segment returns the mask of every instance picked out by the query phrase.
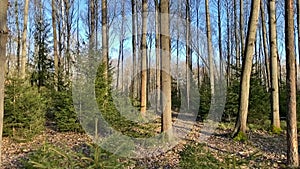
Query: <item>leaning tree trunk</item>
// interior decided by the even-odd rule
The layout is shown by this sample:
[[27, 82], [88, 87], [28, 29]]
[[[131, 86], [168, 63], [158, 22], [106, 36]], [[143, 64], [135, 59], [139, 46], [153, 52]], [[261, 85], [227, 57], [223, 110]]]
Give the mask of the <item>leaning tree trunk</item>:
[[287, 114], [287, 163], [289, 167], [298, 167], [299, 165], [298, 152], [297, 129], [296, 103], [296, 92], [295, 59], [294, 36], [294, 17], [293, 0], [286, 0], [285, 3], [285, 18], [286, 16], [285, 25], [285, 31], [286, 57], [286, 61], [287, 75], [286, 79], [288, 95]]
[[147, 14], [148, 6], [148, 0], [143, 0], [142, 3], [142, 39], [141, 46], [142, 50], [141, 67], [141, 100], [140, 98], [141, 104], [141, 115], [144, 116], [145, 116], [147, 107], [147, 68], [147, 43], [146, 39], [147, 31], [147, 18], [148, 12]]
[[25, 0], [24, 13], [24, 19], [22, 40], [22, 44], [21, 59], [21, 78], [24, 78], [26, 73], [26, 60], [27, 62], [26, 54], [26, 50], [27, 46], [26, 48], [27, 31], [28, 17], [29, 1], [30, 0]]
[[161, 40], [162, 54], [161, 59], [162, 75], [161, 73], [162, 79], [162, 87], [161, 85], [162, 91], [162, 95], [164, 95], [164, 99], [162, 99], [162, 128], [162, 132], [166, 132], [167, 138], [170, 139], [173, 137], [172, 125], [171, 106], [171, 84], [170, 65], [171, 59], [170, 38], [170, 18], [168, 14], [169, 14], [169, 0], [163, 0], [165, 1], [161, 1], [161, 26], [160, 24], [161, 32]]
[[252, 67], [252, 63], [254, 51], [254, 47], [256, 38], [256, 33], [258, 20], [260, 5], [260, 0], [253, 0], [252, 3], [249, 25], [246, 43], [245, 50], [245, 59], [243, 63], [242, 70], [242, 75], [240, 85], [239, 104], [239, 108], [238, 117], [235, 126], [234, 130], [233, 135], [234, 136], [240, 132], [246, 133], [246, 127], [248, 111], [249, 98], [250, 80], [251, 73]]
[[2, 163], [1, 159], [2, 139], [3, 126], [4, 108], [4, 91], [5, 71], [5, 65], [4, 67], [6, 60], [6, 45], [8, 36], [7, 21], [7, 14], [8, 4], [8, 0], [1, 0], [0, 3], [0, 66], [1, 64], [0, 69], [0, 168]]
[[272, 120], [272, 125], [273, 129], [280, 129], [280, 124], [279, 105], [279, 96], [278, 77], [278, 66], [277, 59], [278, 61], [277, 50], [277, 45], [276, 26], [276, 5], [275, 0], [270, 0], [269, 3], [269, 13], [270, 33], [270, 39], [271, 63], [270, 68], [271, 66], [270, 72], [271, 70], [271, 86], [272, 90], [271, 91], [272, 97], [271, 102], [272, 100], [272, 106], [271, 104], [273, 117]]

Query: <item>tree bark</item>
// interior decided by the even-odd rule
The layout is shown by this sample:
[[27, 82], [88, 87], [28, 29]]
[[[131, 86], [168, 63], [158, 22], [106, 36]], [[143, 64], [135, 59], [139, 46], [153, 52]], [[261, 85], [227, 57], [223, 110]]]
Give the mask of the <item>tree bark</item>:
[[250, 18], [245, 49], [245, 59], [243, 63], [242, 70], [242, 75], [240, 85], [239, 103], [238, 116], [235, 126], [234, 130], [233, 135], [234, 136], [240, 132], [246, 133], [246, 127], [248, 111], [249, 98], [250, 80], [251, 73], [252, 67], [252, 63], [254, 51], [256, 37], [256, 33], [258, 20], [260, 5], [260, 0], [252, 0], [252, 4]]
[[135, 98], [137, 97], [136, 92], [136, 82], [135, 78], [137, 74], [136, 73], [136, 36], [137, 32], [136, 27], [136, 15], [137, 17], [136, 8], [136, 0], [131, 0], [132, 14], [132, 51], [133, 59], [132, 76], [132, 87], [131, 89], [132, 97]]
[[294, 17], [293, 0], [286, 0], [285, 3], [285, 33], [286, 55], [287, 77], [286, 79], [288, 95], [287, 116], [287, 165], [290, 167], [298, 167], [299, 165], [298, 152], [297, 129], [296, 105], [296, 87], [295, 64], [295, 59], [294, 36]]
[[156, 111], [157, 113], [161, 111], [160, 109], [161, 109], [161, 89], [161, 69], [160, 62], [161, 58], [160, 43], [160, 12], [159, 5], [160, 5], [158, 0], [155, 0], [155, 29], [156, 35], [155, 40], [156, 58]]
[[276, 20], [276, 4], [275, 0], [270, 0], [269, 3], [269, 13], [270, 33], [270, 45], [271, 55], [271, 86], [272, 90], [271, 91], [272, 97], [271, 101], [272, 113], [272, 125], [273, 129], [280, 129], [280, 123], [279, 104], [279, 96], [278, 77], [278, 62], [277, 49]]
[[4, 67], [6, 60], [6, 45], [8, 36], [7, 19], [8, 0], [1, 0], [0, 3], [0, 66], [1, 64], [0, 69], [0, 168], [2, 163], [1, 159], [2, 139], [3, 127], [4, 107], [4, 92], [5, 72], [5, 67]]
[[236, 1], [238, 0], [234, 0], [234, 25], [235, 35], [234, 33], [235, 39], [235, 43], [236, 47], [235, 45], [236, 51], [235, 50], [236, 54], [236, 66], [238, 69], [242, 66], [240, 66], [241, 64], [241, 60], [239, 50], [239, 46], [238, 25], [237, 5]]
[[212, 107], [215, 102], [215, 92], [214, 87], [215, 89], [214, 74], [214, 65], [212, 45], [211, 29], [210, 18], [209, 1], [207, 0], [205, 0], [206, 16], [206, 22], [207, 38], [208, 50], [209, 68], [210, 85], [211, 93], [211, 105]]
[[53, 43], [54, 57], [54, 61], [55, 77], [55, 87], [56, 85], [55, 89], [58, 90], [58, 81], [59, 71], [59, 67], [58, 63], [59, 63], [58, 59], [57, 44], [57, 39], [56, 22], [56, 7], [55, 0], [52, 0], [52, 21], [53, 37]]
[[141, 115], [144, 116], [146, 115], [147, 103], [147, 44], [146, 40], [147, 32], [147, 24], [148, 6], [148, 0], [143, 0], [142, 3], [142, 39], [141, 46], [142, 50], [141, 67], [141, 101], [140, 99], [141, 105]]
[[192, 69], [192, 61], [190, 45], [191, 45], [191, 35], [190, 26], [191, 22], [190, 15], [190, 5], [189, 0], [186, 0], [186, 88], [187, 106], [187, 110], [189, 110], [190, 106], [190, 86], [192, 74], [191, 75]]
[[107, 0], [102, 0], [102, 62], [104, 65], [104, 76], [107, 80], [108, 78], [108, 62], [109, 58], [108, 57], [109, 51], [109, 47], [108, 45], [109, 41], [108, 28], [108, 24], [107, 19], [108, 21], [107, 6]]
[[170, 38], [170, 27], [169, 6], [169, 0], [163, 0], [165, 1], [161, 1], [161, 23], [160, 27], [161, 31], [161, 37], [162, 57], [161, 55], [162, 77], [162, 94], [166, 98], [162, 99], [162, 106], [163, 110], [162, 115], [162, 132], [165, 132], [168, 139], [171, 139], [173, 136], [172, 126], [171, 105], [171, 84], [170, 65], [171, 59]]
[[27, 32], [28, 17], [29, 1], [30, 0], [25, 0], [24, 13], [24, 19], [23, 28], [22, 39], [22, 43], [21, 60], [21, 78], [25, 78], [26, 72], [26, 64], [27, 60], [26, 53], [27, 44], [26, 46]]
[[269, 56], [267, 40], [267, 35], [266, 24], [266, 20], [264, 10], [263, 1], [261, 1], [261, 7], [260, 5], [261, 13], [261, 19], [262, 19], [261, 21], [262, 25], [263, 43], [265, 58], [267, 78], [267, 90], [269, 90], [271, 82], [270, 81], [271, 77], [270, 79], [270, 67], [269, 58], [270, 58]]
[[245, 43], [244, 40], [245, 42], [244, 38], [245, 40], [244, 35], [244, 3], [243, 1], [245, 0], [240, 0], [240, 31], [241, 43], [241, 47], [242, 61], [245, 60], [242, 58], [244, 58], [243, 54], [244, 54], [245, 47]]

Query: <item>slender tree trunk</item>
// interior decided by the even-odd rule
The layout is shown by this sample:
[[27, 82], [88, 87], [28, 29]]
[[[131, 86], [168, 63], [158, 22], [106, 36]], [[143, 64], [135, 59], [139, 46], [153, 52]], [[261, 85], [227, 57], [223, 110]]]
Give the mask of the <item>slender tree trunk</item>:
[[235, 39], [235, 43], [236, 47], [235, 45], [236, 49], [235, 51], [236, 53], [236, 66], [238, 69], [242, 66], [239, 65], [241, 65], [241, 61], [239, 51], [239, 43], [238, 28], [238, 19], [237, 15], [238, 17], [237, 12], [237, 5], [236, 1], [238, 0], [234, 0], [234, 23], [235, 35], [234, 33]]
[[267, 34], [266, 25], [266, 21], [264, 9], [263, 1], [261, 1], [261, 7], [260, 5], [261, 13], [261, 18], [263, 37], [263, 43], [265, 58], [266, 58], [265, 61], [266, 65], [267, 81], [267, 90], [269, 90], [270, 86], [270, 78], [271, 80], [270, 75], [270, 69], [269, 58], [270, 58], [269, 56], [267, 40]]
[[136, 32], [137, 34], [136, 25], [136, 19], [137, 15], [136, 10], [136, 2], [135, 0], [131, 0], [132, 14], [132, 44], [133, 60], [132, 77], [132, 87], [131, 89], [132, 97], [135, 98], [137, 97], [136, 92], [136, 82], [135, 77], [137, 76], [136, 71]]
[[209, 1], [207, 0], [205, 0], [206, 16], [206, 20], [207, 38], [208, 49], [209, 67], [209, 75], [210, 79], [211, 97], [211, 104], [212, 106], [215, 102], [215, 92], [214, 87], [215, 89], [214, 74], [214, 64], [213, 55], [212, 44], [211, 29], [210, 18]]
[[27, 59], [26, 50], [27, 46], [26, 48], [27, 31], [28, 17], [29, 1], [30, 0], [25, 0], [24, 13], [24, 19], [23, 28], [22, 39], [22, 43], [21, 60], [21, 78], [25, 78], [26, 70], [26, 63]]
[[299, 165], [298, 152], [297, 129], [296, 103], [296, 88], [295, 65], [295, 59], [294, 36], [294, 17], [293, 0], [286, 0], [285, 3], [285, 18], [286, 16], [285, 25], [285, 32], [286, 56], [287, 76], [286, 80], [288, 93], [288, 101], [287, 110], [288, 108], [287, 117], [287, 165], [290, 167], [298, 167]]
[[160, 5], [158, 0], [155, 0], [155, 29], [156, 35], [155, 40], [156, 58], [156, 112], [160, 112], [161, 106], [161, 98], [160, 100], [161, 92], [160, 94], [161, 88], [161, 67], [160, 62], [161, 58], [160, 43], [160, 11], [159, 7]]
[[270, 32], [270, 36], [271, 64], [271, 83], [272, 91], [271, 89], [272, 99], [272, 105], [271, 103], [273, 117], [272, 120], [272, 125], [273, 129], [280, 129], [280, 123], [279, 104], [279, 96], [278, 77], [278, 62], [277, 49], [276, 20], [276, 4], [275, 0], [270, 0], [269, 3], [269, 14]]
[[227, 2], [227, 8], [226, 12], [227, 18], [227, 71], [226, 69], [227, 75], [227, 83], [228, 87], [230, 85], [231, 71], [231, 59], [230, 55], [231, 57], [230, 44], [230, 20], [229, 5], [230, 7], [229, 2], [229, 0]]
[[[223, 56], [222, 51], [223, 53], [222, 46], [222, 27], [221, 12], [222, 12], [221, 9], [221, 1], [223, 0], [218, 0], [218, 30], [219, 34], [218, 38], [219, 42], [218, 41], [219, 46], [219, 50], [220, 66], [220, 76], [222, 73], [223, 69], [222, 65], [223, 67], [223, 58], [222, 54]], [[196, 38], [199, 39], [199, 38], [200, 37]]]
[[107, 4], [107, 0], [102, 0], [102, 61], [104, 65], [104, 76], [107, 80], [108, 78], [108, 60], [109, 60], [108, 56], [109, 52], [109, 48], [108, 44], [109, 42], [108, 27], [108, 23]]
[[2, 142], [3, 124], [4, 110], [4, 92], [5, 72], [5, 67], [4, 67], [6, 60], [6, 45], [8, 36], [7, 21], [7, 14], [8, 4], [8, 0], [1, 0], [0, 3], [0, 66], [1, 64], [0, 69], [0, 166], [1, 168], [2, 160], [1, 162]]
[[18, 2], [20, 1], [16, 0], [15, 1], [15, 20], [17, 36], [17, 48], [16, 50], [17, 54], [16, 52], [17, 58], [17, 69], [19, 74], [20, 74], [21, 68], [21, 63], [20, 65], [21, 60], [20, 56], [21, 42], [20, 28], [19, 19], [19, 6]]
[[187, 110], [189, 110], [190, 106], [190, 86], [192, 74], [189, 72], [192, 72], [192, 61], [190, 45], [191, 45], [191, 39], [190, 26], [191, 22], [190, 17], [190, 5], [189, 0], [186, 0], [186, 88], [187, 106]]
[[147, 32], [147, 24], [148, 6], [148, 0], [143, 0], [142, 3], [142, 39], [141, 46], [142, 50], [141, 69], [141, 101], [140, 99], [141, 105], [141, 115], [144, 116], [146, 115], [147, 103], [147, 44], [146, 40]]
[[170, 139], [173, 137], [172, 124], [171, 100], [171, 84], [170, 65], [171, 59], [170, 38], [170, 18], [168, 14], [169, 14], [169, 0], [163, 0], [165, 1], [161, 1], [161, 25], [160, 24], [161, 32], [161, 37], [162, 57], [161, 55], [162, 77], [162, 94], [164, 95], [165, 99], [162, 100], [163, 111], [162, 114], [162, 132], [166, 132], [167, 138]]
[[246, 133], [246, 127], [248, 111], [249, 98], [250, 80], [251, 73], [252, 67], [252, 63], [254, 51], [256, 37], [256, 33], [258, 20], [260, 5], [260, 0], [253, 0], [252, 3], [250, 18], [248, 31], [245, 49], [245, 59], [243, 63], [242, 71], [242, 75], [240, 85], [239, 104], [239, 108], [238, 117], [235, 126], [234, 130], [233, 135], [234, 136], [240, 132]]
[[242, 60], [245, 60], [242, 58], [244, 58], [243, 54], [244, 56], [245, 45], [244, 30], [244, 0], [240, 0], [240, 29], [241, 45], [241, 50]]
[[59, 63], [58, 59], [57, 46], [57, 40], [56, 23], [56, 5], [55, 0], [52, 0], [52, 21], [53, 37], [53, 42], [54, 58], [54, 62], [55, 76], [55, 80], [56, 90], [58, 90], [58, 83], [59, 71], [59, 67], [58, 63]]

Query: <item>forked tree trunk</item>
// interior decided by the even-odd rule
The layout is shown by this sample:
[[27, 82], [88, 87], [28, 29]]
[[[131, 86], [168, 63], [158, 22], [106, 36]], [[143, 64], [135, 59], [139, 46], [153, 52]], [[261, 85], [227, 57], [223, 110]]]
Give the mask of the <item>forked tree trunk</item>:
[[260, 5], [260, 0], [252, 0], [252, 4], [250, 18], [245, 49], [245, 59], [243, 63], [242, 70], [242, 75], [240, 85], [239, 104], [238, 115], [234, 130], [233, 135], [234, 136], [240, 132], [246, 133], [246, 127], [248, 111], [249, 98], [250, 80], [251, 73], [252, 67], [252, 63], [254, 52], [255, 43], [256, 37], [256, 33], [258, 20]]
[[161, 32], [161, 40], [162, 54], [161, 58], [162, 74], [162, 94], [164, 95], [164, 99], [162, 99], [162, 106], [163, 110], [162, 115], [162, 132], [166, 132], [167, 138], [170, 139], [173, 137], [172, 125], [171, 106], [171, 84], [170, 65], [171, 59], [170, 38], [170, 27], [169, 6], [169, 0], [165, 0], [161, 1], [161, 26], [160, 24]]
[[294, 36], [294, 17], [293, 0], [286, 0], [285, 3], [285, 33], [286, 55], [286, 61], [287, 75], [286, 79], [288, 95], [288, 101], [287, 110], [288, 108], [287, 117], [287, 165], [290, 167], [298, 167], [299, 165], [298, 152], [297, 129], [296, 103], [296, 87], [295, 64], [295, 59]]
[[279, 96], [278, 77], [278, 65], [277, 60], [278, 62], [277, 49], [276, 22], [276, 5], [275, 0], [270, 0], [269, 3], [269, 13], [270, 33], [270, 38], [271, 64], [271, 70], [270, 68], [271, 74], [271, 86], [272, 90], [271, 91], [272, 97], [272, 101], [271, 105], [272, 109], [272, 127], [275, 129], [280, 129], [280, 123], [279, 104]]
[[8, 36], [7, 21], [7, 14], [8, 4], [8, 0], [1, 0], [0, 3], [0, 66], [1, 64], [0, 69], [0, 169], [2, 163], [1, 159], [2, 139], [3, 127], [4, 107], [4, 91], [5, 73], [5, 67], [4, 67], [6, 60], [6, 45]]
[[22, 43], [21, 60], [21, 78], [24, 78], [26, 73], [26, 64], [27, 60], [26, 53], [27, 44], [26, 46], [27, 32], [28, 17], [29, 1], [30, 0], [25, 0], [24, 13], [24, 21], [23, 28], [22, 39]]
[[147, 33], [147, 24], [148, 6], [148, 0], [143, 0], [142, 3], [142, 39], [141, 46], [142, 50], [141, 67], [141, 101], [140, 99], [141, 105], [141, 115], [144, 116], [146, 115], [147, 103], [147, 43], [146, 39]]

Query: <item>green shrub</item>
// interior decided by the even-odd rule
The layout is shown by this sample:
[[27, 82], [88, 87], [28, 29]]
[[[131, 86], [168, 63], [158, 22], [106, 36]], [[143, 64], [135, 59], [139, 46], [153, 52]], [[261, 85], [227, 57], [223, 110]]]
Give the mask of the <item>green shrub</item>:
[[243, 142], [247, 141], [248, 139], [247, 135], [243, 132], [240, 131], [234, 138], [234, 141], [238, 141]]
[[72, 168], [76, 169], [87, 168], [95, 169], [104, 168], [125, 168], [130, 165], [132, 161], [128, 159], [123, 159], [119, 157], [107, 152], [96, 145], [91, 145], [89, 144], [84, 146], [85, 152], [77, 148], [77, 151], [70, 149], [65, 147], [61, 148], [55, 146], [47, 143], [46, 142], [43, 146], [35, 151], [30, 153], [27, 158], [22, 160], [23, 168], [32, 169], [41, 168], [46, 169], [50, 169], [54, 168], [57, 169]]
[[184, 150], [180, 153], [180, 159], [181, 159], [179, 164], [181, 169], [182, 168], [185, 169], [185, 168], [202, 169], [216, 169], [220, 168], [224, 165], [216, 159], [208, 150], [206, 150], [204, 146], [200, 145], [187, 145]]
[[66, 89], [61, 89], [63, 90], [57, 91], [52, 90], [51, 94], [49, 93], [51, 97], [51, 105], [49, 105], [48, 110], [47, 116], [49, 120], [54, 122], [56, 126], [55, 125], [56, 130], [64, 132], [70, 131], [79, 132], [83, 132], [82, 128], [78, 119], [79, 119], [77, 114], [75, 111], [72, 98], [72, 93], [71, 91]]
[[45, 116], [45, 101], [42, 97], [37, 88], [30, 86], [26, 80], [21, 80], [17, 78], [8, 78], [6, 82], [5, 91], [5, 96], [4, 129], [4, 136], [14, 136], [22, 139], [26, 139], [30, 138], [44, 130]]

